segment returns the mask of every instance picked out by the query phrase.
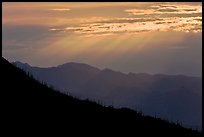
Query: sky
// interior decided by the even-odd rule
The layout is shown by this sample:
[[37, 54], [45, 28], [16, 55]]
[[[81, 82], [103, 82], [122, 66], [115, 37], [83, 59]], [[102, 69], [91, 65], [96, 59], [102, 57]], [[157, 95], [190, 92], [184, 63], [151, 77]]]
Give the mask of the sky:
[[11, 61], [19, 61], [28, 63], [33, 66], [46, 67], [55, 66], [69, 62], [85, 63], [102, 69], [107, 68], [126, 73], [132, 72], [135, 73], [144, 73], [155, 74], [160, 73], [164, 74], [177, 75], [179, 74], [193, 76], [202, 76], [202, 2], [196, 2], [177, 3], [169, 2], [153, 2], [155, 3], [145, 2], [141, 3], [137, 2], [129, 3], [131, 2], [84, 2], [68, 2], [64, 3], [44, 2], [33, 2], [2, 2], [2, 56]]

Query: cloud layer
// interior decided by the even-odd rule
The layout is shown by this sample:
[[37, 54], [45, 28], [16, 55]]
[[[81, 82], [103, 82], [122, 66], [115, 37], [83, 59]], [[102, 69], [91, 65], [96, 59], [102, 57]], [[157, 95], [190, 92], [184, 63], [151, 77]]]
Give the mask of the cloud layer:
[[[148, 8], [144, 9], [126, 9], [125, 12], [126, 12], [132, 17], [114, 18], [105, 18], [100, 20], [100, 17], [97, 21], [97, 18], [90, 20], [91, 23], [82, 24], [79, 26], [74, 26], [76, 27], [71, 26], [63, 28], [52, 28], [49, 30], [58, 31], [65, 31], [69, 32], [71, 31], [76, 33], [85, 34], [94, 34], [101, 33], [103, 37], [104, 33], [109, 33], [111, 33], [109, 34], [118, 33], [130, 33], [139, 34], [142, 32], [165, 31], [171, 31], [192, 32], [196, 33], [202, 31], [202, 6], [200, 5], [195, 6], [185, 5], [171, 4], [173, 5], [167, 4], [159, 4], [157, 5], [153, 5]], [[133, 17], [136, 16], [138, 17]]]

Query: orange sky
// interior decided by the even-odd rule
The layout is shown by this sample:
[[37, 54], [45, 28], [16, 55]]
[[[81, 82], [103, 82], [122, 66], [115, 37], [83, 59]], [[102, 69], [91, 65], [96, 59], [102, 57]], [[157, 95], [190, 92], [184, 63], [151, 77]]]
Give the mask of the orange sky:
[[[202, 72], [201, 70], [202, 42], [202, 3], [163, 3], [159, 2], [155, 3], [125, 3], [121, 2], [115, 3], [63, 3], [10, 3], [3, 2], [2, 22], [3, 26], [3, 42], [2, 55], [11, 61], [18, 60], [42, 67], [58, 65], [69, 61], [82, 62], [102, 68], [106, 67], [125, 72], [140, 72], [157, 73], [180, 74], [195, 75], [200, 76]], [[184, 66], [187, 68], [180, 68]]]

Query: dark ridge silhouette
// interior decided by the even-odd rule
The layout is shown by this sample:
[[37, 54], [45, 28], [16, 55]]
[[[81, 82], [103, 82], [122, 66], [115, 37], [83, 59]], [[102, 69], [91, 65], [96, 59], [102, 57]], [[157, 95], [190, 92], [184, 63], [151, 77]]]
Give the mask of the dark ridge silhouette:
[[40, 83], [36, 80], [30, 74], [25, 72], [11, 64], [6, 60], [2, 56], [1, 66], [2, 76], [2, 80], [1, 92], [5, 93], [3, 105], [4, 107], [3, 114], [5, 114], [3, 118], [5, 120], [4, 127], [8, 127], [10, 132], [14, 132], [15, 130], [21, 133], [29, 131], [30, 134], [49, 128], [49, 132], [53, 132], [52, 130], [60, 129], [61, 127], [66, 130], [68, 135], [69, 135], [72, 130], [78, 131], [75, 134], [82, 132], [83, 134], [84, 128], [88, 133], [92, 134], [96, 132], [95, 136], [102, 134], [118, 136], [118, 135], [133, 136], [144, 136], [148, 135], [153, 136], [178, 136], [185, 137], [190, 136], [194, 137], [201, 136], [200, 132], [190, 129], [184, 128], [180, 125], [156, 118], [141, 115], [141, 113], [125, 108], [116, 109], [110, 106], [104, 106], [88, 100], [80, 100], [76, 98], [60, 93], [60, 92], [50, 88], [46, 85]]
[[160, 74], [152, 75], [144, 73], [131, 73], [127, 74], [109, 69], [105, 69], [101, 70], [86, 64], [78, 63], [67, 63], [55, 67], [43, 68], [30, 66], [29, 64], [25, 63], [18, 62], [14, 62], [15, 65], [20, 68], [33, 74], [33, 76], [39, 80], [39, 81], [43, 81], [61, 91], [65, 93], [68, 92], [73, 95], [79, 98], [84, 99], [88, 98], [92, 100], [98, 100], [103, 101], [104, 104], [108, 105], [112, 105], [118, 108], [123, 107], [127, 107], [133, 109], [137, 109], [142, 110], [144, 114], [153, 116], [157, 115], [159, 117], [167, 119], [176, 122], [179, 120], [183, 126], [201, 130], [202, 126], [202, 77], [195, 77], [180, 75], [168, 75]]

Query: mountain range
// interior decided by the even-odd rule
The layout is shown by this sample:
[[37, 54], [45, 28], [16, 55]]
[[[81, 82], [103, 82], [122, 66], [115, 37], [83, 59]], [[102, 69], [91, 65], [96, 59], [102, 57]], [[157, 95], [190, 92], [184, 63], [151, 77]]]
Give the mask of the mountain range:
[[127, 107], [133, 109], [142, 111], [146, 115], [158, 117], [172, 121], [176, 122], [180, 122], [183, 126], [187, 127], [191, 127], [201, 129], [202, 123], [202, 77], [195, 77], [180, 75], [170, 75], [158, 74], [152, 75], [144, 73], [130, 73], [126, 74], [121, 72], [115, 71], [108, 69], [99, 69], [86, 64], [78, 63], [70, 62], [72, 63], [67, 63], [54, 67], [43, 68], [31, 66], [26, 63], [17, 62], [13, 62], [16, 66], [30, 73], [37, 79], [42, 82], [46, 83], [54, 88], [63, 92], [70, 95], [75, 96], [81, 99], [90, 99], [105, 105], [111, 105], [117, 108], [123, 107]]
[[174, 123], [158, 118], [154, 118], [149, 116], [145, 116], [138, 112], [127, 108], [114, 108], [111, 106], [106, 106], [98, 104], [95, 102], [87, 100], [81, 100], [65, 94], [61, 93], [57, 90], [55, 90], [33, 78], [31, 74], [20, 69], [11, 64], [3, 58], [1, 60], [1, 74], [2, 82], [1, 80], [2, 106], [2, 119], [1, 124], [3, 125], [2, 130], [7, 135], [21, 135], [36, 134], [47, 135], [56, 133], [59, 135], [63, 133], [69, 136], [90, 135], [98, 136], [96, 135], [133, 136], [170, 136], [201, 137], [202, 133], [188, 128], [184, 128], [178, 123]]

